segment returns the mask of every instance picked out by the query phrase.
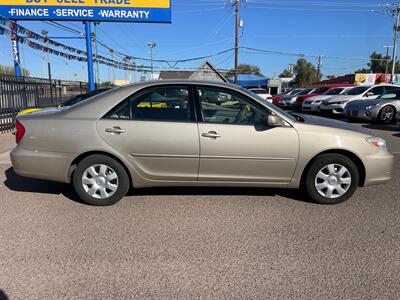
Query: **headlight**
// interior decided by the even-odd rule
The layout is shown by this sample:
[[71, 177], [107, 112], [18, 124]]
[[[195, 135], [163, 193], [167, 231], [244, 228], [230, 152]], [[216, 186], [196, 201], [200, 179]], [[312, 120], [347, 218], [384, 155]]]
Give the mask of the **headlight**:
[[368, 106], [367, 105], [366, 110], [368, 110], [372, 109], [379, 105], [380, 104], [373, 104]]
[[371, 145], [380, 149], [381, 150], [387, 150], [387, 148], [386, 141], [384, 139], [377, 137], [370, 137], [365, 140]]
[[348, 102], [346, 101], [342, 101], [340, 102], [335, 103], [337, 104], [346, 104]]
[[315, 103], [318, 104], [316, 103], [321, 103], [321, 100], [317, 100], [313, 102]]

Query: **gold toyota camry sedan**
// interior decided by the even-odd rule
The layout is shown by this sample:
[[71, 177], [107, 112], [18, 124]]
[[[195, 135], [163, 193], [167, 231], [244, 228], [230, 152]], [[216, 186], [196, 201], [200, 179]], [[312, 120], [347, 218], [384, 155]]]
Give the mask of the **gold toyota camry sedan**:
[[14, 170], [19, 175], [61, 182], [70, 183], [84, 202], [94, 205], [110, 205], [116, 203], [127, 193], [130, 187], [136, 188], [162, 186], [227, 186], [300, 188], [314, 201], [323, 204], [335, 204], [348, 199], [355, 191], [357, 187], [384, 183], [391, 179], [393, 157], [387, 150], [385, 141], [343, 122], [310, 116], [288, 114], [257, 95], [238, 86], [214, 82], [183, 80], [168, 80], [140, 83], [110, 90], [71, 106], [31, 113], [17, 118], [16, 147], [10, 154]]

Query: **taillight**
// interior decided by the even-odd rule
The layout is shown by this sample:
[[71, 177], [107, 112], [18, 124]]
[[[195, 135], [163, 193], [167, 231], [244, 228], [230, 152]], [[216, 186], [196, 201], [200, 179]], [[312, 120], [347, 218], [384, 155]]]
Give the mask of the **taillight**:
[[16, 121], [16, 135], [15, 133], [16, 141], [17, 145], [21, 140], [23, 137], [25, 133], [25, 129], [23, 125], [17, 120]]

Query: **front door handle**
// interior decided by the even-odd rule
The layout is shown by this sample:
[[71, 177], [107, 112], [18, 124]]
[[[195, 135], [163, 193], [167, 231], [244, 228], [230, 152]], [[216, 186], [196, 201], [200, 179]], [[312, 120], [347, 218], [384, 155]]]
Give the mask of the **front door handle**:
[[106, 127], [105, 132], [113, 134], [121, 134], [125, 132], [125, 130], [120, 128], [121, 127], [115, 126], [111, 128], [107, 128]]
[[223, 136], [214, 131], [210, 131], [207, 133], [202, 133], [202, 135], [200, 136], [205, 137], [212, 138], [214, 139], [222, 137]]

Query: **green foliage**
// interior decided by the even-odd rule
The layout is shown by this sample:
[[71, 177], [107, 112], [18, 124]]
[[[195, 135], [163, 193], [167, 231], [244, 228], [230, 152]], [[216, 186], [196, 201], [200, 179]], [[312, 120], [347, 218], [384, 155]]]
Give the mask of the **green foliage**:
[[[245, 64], [239, 64], [238, 67], [238, 74], [251, 74], [258, 75], [263, 76], [259, 67], [255, 65]], [[225, 75], [225, 76], [228, 80], [230, 77], [234, 76], [234, 69], [230, 69]]]
[[[11, 75], [15, 75], [15, 72], [14, 67], [2, 65], [0, 65], [0, 74]], [[23, 76], [29, 76], [30, 74], [30, 72], [26, 69], [22, 68], [22, 72]]]
[[295, 83], [301, 86], [305, 86], [320, 81], [322, 77], [322, 76], [321, 72], [318, 77], [317, 70], [314, 65], [303, 58], [300, 58], [295, 65], [293, 71], [294, 69], [295, 77]]
[[294, 75], [290, 70], [286, 69], [278, 76], [281, 78], [290, 78], [294, 77]]

